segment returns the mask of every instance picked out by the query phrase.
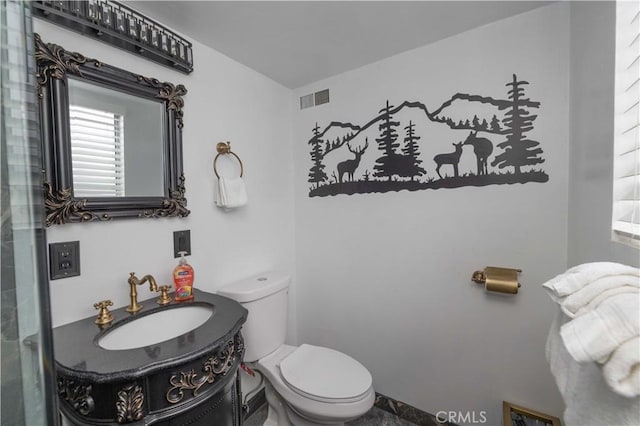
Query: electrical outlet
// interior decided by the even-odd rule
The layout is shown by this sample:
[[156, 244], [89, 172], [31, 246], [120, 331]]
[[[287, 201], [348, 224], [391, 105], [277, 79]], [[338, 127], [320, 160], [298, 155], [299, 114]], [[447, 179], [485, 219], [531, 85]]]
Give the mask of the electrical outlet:
[[52, 280], [71, 277], [80, 275], [79, 241], [71, 241], [73, 242], [53, 243], [49, 244], [49, 255], [50, 279]]
[[184, 230], [182, 231], [174, 231], [174, 258], [180, 257], [179, 252], [183, 251], [186, 252], [185, 256], [191, 255], [190, 234], [190, 230]]

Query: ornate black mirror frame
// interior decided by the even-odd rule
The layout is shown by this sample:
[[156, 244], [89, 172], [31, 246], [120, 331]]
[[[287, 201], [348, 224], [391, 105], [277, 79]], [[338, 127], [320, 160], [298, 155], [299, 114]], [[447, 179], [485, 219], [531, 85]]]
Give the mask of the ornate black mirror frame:
[[[187, 216], [190, 212], [186, 207], [185, 189], [182, 159], [183, 96], [188, 92], [183, 85], [175, 85], [129, 72], [86, 57], [79, 53], [65, 51], [61, 46], [44, 43], [38, 34], [34, 34], [37, 70], [36, 79], [44, 163], [44, 183], [47, 226], [72, 222], [103, 221], [120, 218], [135, 217], [147, 218], [152, 217]], [[93, 197], [82, 199], [74, 198], [71, 156], [69, 110], [68, 75], [72, 75], [77, 79], [162, 103], [164, 113], [163, 125], [165, 196], [107, 197]]]

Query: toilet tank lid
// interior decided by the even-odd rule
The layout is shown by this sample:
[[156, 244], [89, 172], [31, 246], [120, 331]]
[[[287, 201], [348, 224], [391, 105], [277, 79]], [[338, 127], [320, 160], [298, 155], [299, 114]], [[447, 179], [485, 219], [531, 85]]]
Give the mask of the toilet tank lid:
[[282, 290], [286, 289], [289, 285], [291, 280], [290, 276], [284, 273], [276, 271], [272, 271], [256, 275], [249, 278], [237, 281], [224, 286], [216, 292], [220, 295], [228, 297], [241, 303], [254, 301], [268, 296]]

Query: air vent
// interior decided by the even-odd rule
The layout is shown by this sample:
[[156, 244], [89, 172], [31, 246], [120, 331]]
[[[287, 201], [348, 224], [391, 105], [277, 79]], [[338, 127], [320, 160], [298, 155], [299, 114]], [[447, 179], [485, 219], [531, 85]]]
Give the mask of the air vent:
[[329, 88], [321, 91], [306, 95], [300, 97], [300, 109], [303, 109], [323, 104], [329, 103]]
[[304, 109], [306, 108], [313, 107], [314, 105], [314, 98], [313, 94], [311, 94], [300, 97], [300, 109]]
[[315, 105], [319, 105], [327, 103], [329, 103], [329, 91], [330, 90], [326, 89], [315, 93]]

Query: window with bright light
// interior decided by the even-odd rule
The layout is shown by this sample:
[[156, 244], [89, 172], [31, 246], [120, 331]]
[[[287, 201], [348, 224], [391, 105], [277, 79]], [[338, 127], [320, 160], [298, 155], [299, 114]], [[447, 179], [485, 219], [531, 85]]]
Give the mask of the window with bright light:
[[640, 111], [640, 1], [617, 1], [616, 40], [615, 110], [614, 165], [612, 227], [614, 240], [640, 247], [640, 135], [639, 131]]
[[124, 117], [121, 115], [89, 108], [71, 105], [70, 111], [71, 144], [72, 156], [73, 182], [74, 196], [78, 198], [83, 197], [102, 197], [125, 196], [125, 186], [123, 141]]

